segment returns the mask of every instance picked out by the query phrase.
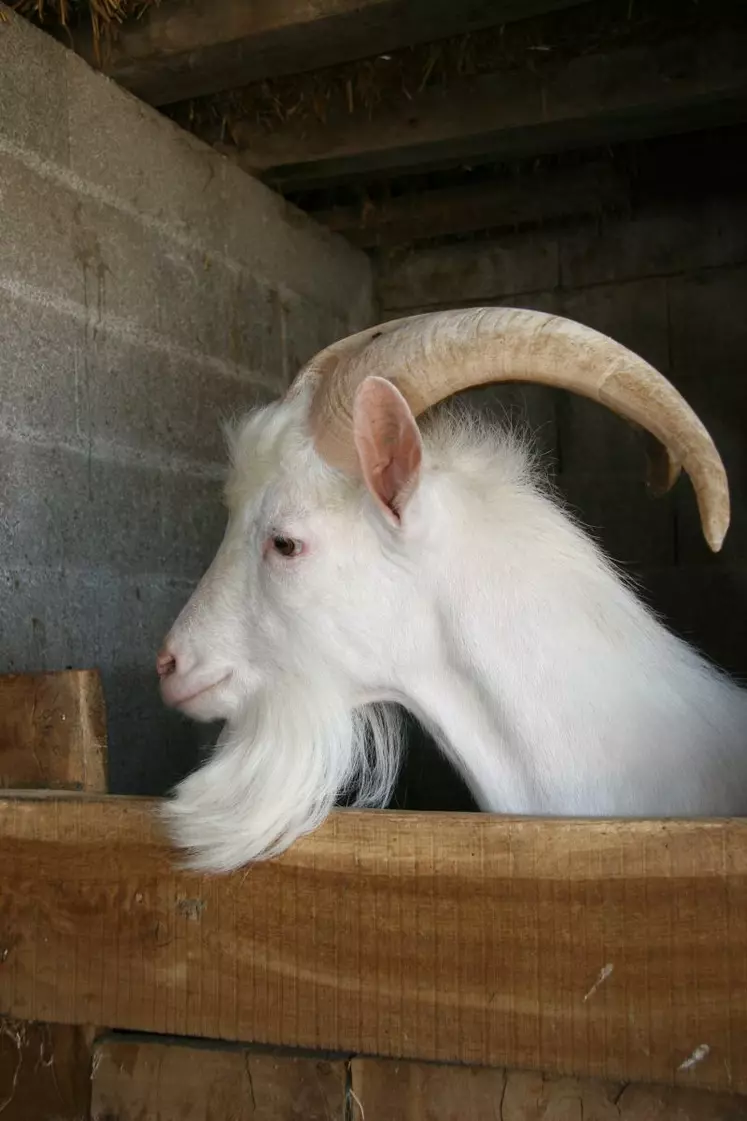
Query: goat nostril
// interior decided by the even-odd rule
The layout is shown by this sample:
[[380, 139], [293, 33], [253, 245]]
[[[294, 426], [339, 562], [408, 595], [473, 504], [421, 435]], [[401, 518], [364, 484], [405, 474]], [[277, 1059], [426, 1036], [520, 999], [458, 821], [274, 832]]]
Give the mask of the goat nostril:
[[157, 660], [156, 665], [158, 676], [162, 678], [173, 674], [176, 670], [177, 665], [175, 656], [165, 651], [161, 651], [157, 656]]

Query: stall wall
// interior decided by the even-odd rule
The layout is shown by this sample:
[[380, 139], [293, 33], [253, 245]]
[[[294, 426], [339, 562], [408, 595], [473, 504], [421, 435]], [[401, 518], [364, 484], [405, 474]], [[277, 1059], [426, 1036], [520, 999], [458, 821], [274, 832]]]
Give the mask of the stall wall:
[[366, 258], [283, 203], [276, 195], [91, 69], [75, 55], [0, 6], [0, 673], [98, 665], [103, 672], [110, 717], [111, 786], [116, 792], [161, 792], [193, 762], [197, 730], [162, 709], [152, 668], [159, 640], [201, 574], [223, 532], [220, 486], [224, 460], [222, 421], [281, 392], [302, 361], [320, 347], [373, 318], [371, 272]]
[[732, 494], [732, 524], [721, 555], [714, 557], [702, 541], [691, 487], [684, 476], [670, 496], [654, 501], [645, 490], [643, 450], [634, 431], [597, 404], [565, 393], [536, 387], [507, 389], [481, 394], [486, 404], [500, 404], [499, 412], [527, 421], [547, 454], [562, 493], [612, 556], [641, 581], [644, 595], [680, 631], [726, 667], [747, 677], [747, 648], [743, 640], [747, 602], [747, 197], [724, 193], [639, 207], [627, 214], [476, 241], [399, 251], [379, 261], [379, 291], [385, 317], [442, 307], [503, 304], [533, 308], [568, 316], [614, 337], [637, 352], [668, 375], [708, 426], [725, 461]]

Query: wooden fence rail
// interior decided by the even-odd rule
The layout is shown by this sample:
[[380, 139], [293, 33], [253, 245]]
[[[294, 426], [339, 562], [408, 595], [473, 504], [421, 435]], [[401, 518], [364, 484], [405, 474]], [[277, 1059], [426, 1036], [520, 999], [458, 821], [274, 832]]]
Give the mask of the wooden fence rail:
[[[411, 1121], [540, 1121], [573, 1115], [606, 1121], [742, 1121], [747, 1115], [745, 1048], [747, 822], [608, 823], [509, 821], [483, 816], [342, 813], [279, 860], [226, 877], [207, 878], [180, 872], [156, 824], [155, 802], [106, 797], [105, 708], [96, 672], [0, 676], [0, 1111], [3, 1121], [179, 1120], [187, 1115], [266, 1121], [388, 1121], [405, 1116]], [[140, 1031], [136, 1035], [91, 1029], [91, 1022]]]
[[226, 877], [207, 877], [179, 871], [154, 819], [154, 803], [143, 799], [28, 793], [0, 797], [0, 1010], [15, 1017], [225, 1040], [250, 1041], [386, 1056], [534, 1069], [560, 1074], [747, 1092], [747, 822], [574, 822], [510, 820], [481, 815], [340, 812], [281, 858]]

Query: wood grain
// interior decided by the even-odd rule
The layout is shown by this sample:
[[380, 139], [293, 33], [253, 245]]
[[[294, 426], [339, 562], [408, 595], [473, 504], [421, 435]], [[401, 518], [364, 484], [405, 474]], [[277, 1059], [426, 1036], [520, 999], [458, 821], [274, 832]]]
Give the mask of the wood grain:
[[241, 1040], [411, 1058], [543, 1070], [548, 1073], [746, 1091], [747, 1077], [747, 822], [591, 822], [523, 821], [476, 815], [341, 812], [281, 858], [229, 876], [210, 878], [178, 871], [155, 823], [149, 800], [28, 795], [0, 798], [0, 866], [4, 869], [0, 919], [0, 1007], [13, 1016], [230, 1040]]
[[223, 1048], [147, 1040], [111, 1039], [101, 1040], [95, 1047], [93, 1067], [91, 1121], [184, 1121], [190, 1117], [198, 1121], [344, 1121], [345, 1112], [346, 1062], [320, 1058], [262, 1054], [247, 1048]]
[[353, 1099], [367, 1120], [396, 1119], [400, 1121], [743, 1121], [747, 1114], [747, 1098], [681, 1087], [667, 1088], [648, 1085], [636, 1086], [591, 1079], [545, 1076], [538, 1073], [466, 1066], [458, 1067], [386, 1060], [354, 1059], [351, 1065]]
[[[101, 679], [96, 671], [68, 671], [56, 673], [0, 676], [0, 787], [48, 787], [104, 793], [106, 789], [106, 718]], [[89, 1112], [92, 1028], [40, 1022], [27, 1023], [0, 1016], [0, 1113], [4, 1121], [88, 1121]], [[0, 937], [0, 978], [11, 947]], [[0, 860], [0, 902], [3, 897], [7, 866]]]
[[[109, 76], [147, 102], [159, 105], [224, 90], [270, 77], [324, 67], [548, 12], [573, 6], [585, 0], [462, 0], [458, 5], [451, 0], [313, 0], [196, 0], [170, 0], [166, 6], [151, 6], [140, 19], [126, 23], [103, 58], [103, 69]], [[91, 63], [98, 63], [90, 33], [73, 33], [74, 48]]]
[[268, 131], [247, 116], [231, 127], [241, 164], [273, 186], [289, 192], [317, 188], [350, 177], [403, 174], [476, 161], [500, 162], [566, 150], [645, 139], [744, 120], [747, 113], [746, 31], [743, 21], [736, 27], [699, 36], [683, 35], [640, 46], [624, 46], [551, 63], [536, 72], [526, 68], [469, 76], [444, 88], [426, 88], [402, 106], [389, 104], [352, 111], [342, 102], [329, 107], [323, 122], [291, 116]]
[[105, 792], [107, 785], [106, 732], [105, 706], [100, 676], [95, 670], [0, 676], [0, 788], [42, 788]]

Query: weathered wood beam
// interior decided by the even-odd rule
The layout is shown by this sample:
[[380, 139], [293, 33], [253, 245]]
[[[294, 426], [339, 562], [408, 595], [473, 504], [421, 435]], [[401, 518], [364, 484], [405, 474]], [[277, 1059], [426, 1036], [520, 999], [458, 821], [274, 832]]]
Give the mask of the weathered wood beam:
[[324, 1055], [310, 1056], [261, 1053], [256, 1049], [226, 1046], [197, 1045], [186, 1041], [111, 1036], [97, 1042], [94, 1053], [91, 1116], [99, 1121], [183, 1121], [188, 1118], [228, 1121], [340, 1121], [347, 1116], [345, 1109], [347, 1073], [345, 1060], [329, 1061]]
[[[432, 0], [316, 0], [252, 0], [170, 0], [162, 6], [151, 6], [141, 19], [124, 26], [104, 60], [103, 69], [113, 79], [152, 105], [163, 105], [193, 97], [214, 93], [266, 78], [316, 69], [458, 34], [571, 7], [589, 0]], [[75, 49], [92, 63], [97, 61], [90, 36], [78, 33], [74, 40]]]
[[[395, 1121], [406, 1116], [411, 1121], [482, 1121], [500, 1116], [504, 1121], [530, 1121], [568, 1115], [620, 1121], [659, 1121], [676, 1117], [678, 1121], [737, 1121], [747, 1116], [747, 1097], [681, 1087], [676, 1088], [563, 1077], [493, 1068], [356, 1058], [349, 1065], [341, 1059], [274, 1051], [267, 1055], [260, 1048], [113, 1034], [98, 1042], [94, 1051], [92, 1086], [92, 1118], [138, 1121], [153, 1117], [160, 1121], [183, 1121], [184, 1117], [229, 1118], [233, 1121], [328, 1121], [362, 1117]], [[347, 1085], [351, 1109], [344, 1111]]]
[[521, 225], [574, 216], [596, 214], [611, 208], [623, 206], [629, 201], [628, 184], [608, 163], [595, 164], [497, 182], [483, 182], [413, 192], [379, 202], [364, 199], [358, 205], [308, 211], [313, 218], [361, 248], [397, 246], [456, 234], [464, 234], [488, 229], [511, 228]]
[[279, 859], [228, 876], [208, 878], [178, 870], [154, 820], [155, 803], [143, 799], [21, 794], [0, 798], [0, 1008], [13, 1017], [109, 1024], [117, 1028], [476, 1064], [501, 1065], [625, 1081], [646, 1081], [745, 1092], [747, 1081], [747, 821], [639, 822], [527, 821], [476, 815], [341, 812]]
[[[622, 1121], [734, 1121], [747, 1116], [747, 1099], [742, 1096], [716, 1093], [682, 1087], [673, 1088], [545, 1076], [541, 1073], [463, 1066], [458, 1067], [374, 1059], [354, 1059], [351, 1065], [351, 1083], [364, 1118], [396, 1118], [402, 1115], [405, 1102], [408, 1117], [416, 1121], [451, 1121], [455, 1118], [476, 1119], [499, 1118], [503, 1121], [540, 1121], [547, 1118], [572, 1116]], [[122, 1121], [130, 1121], [129, 1115], [122, 1115]]]
[[486, 74], [425, 91], [395, 107], [349, 112], [341, 103], [331, 107], [325, 120], [288, 118], [268, 132], [262, 124], [246, 118], [231, 126], [241, 164], [281, 190], [298, 191], [350, 178], [428, 169], [466, 162], [516, 159], [552, 152], [646, 138], [747, 120], [747, 29], [735, 29], [590, 54], [532, 69]]
[[0, 675], [0, 788], [44, 788], [104, 792], [107, 787], [106, 716], [102, 685], [98, 671], [70, 671], [51, 673]]

